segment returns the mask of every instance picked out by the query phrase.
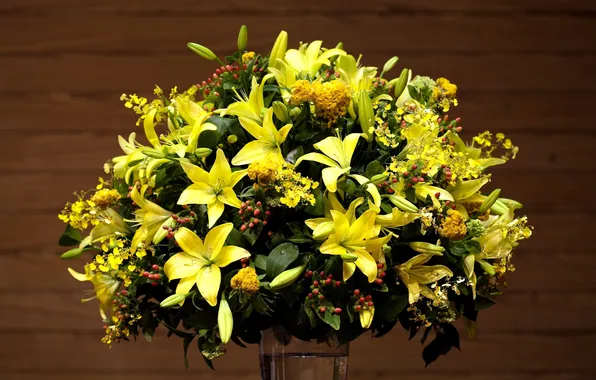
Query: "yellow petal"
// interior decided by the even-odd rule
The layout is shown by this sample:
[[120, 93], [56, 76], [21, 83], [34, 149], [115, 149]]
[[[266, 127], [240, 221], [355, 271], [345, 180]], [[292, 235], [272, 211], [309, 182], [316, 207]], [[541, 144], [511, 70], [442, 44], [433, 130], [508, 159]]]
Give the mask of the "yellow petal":
[[253, 119], [245, 117], [240, 116], [239, 121], [242, 127], [250, 134], [256, 139], [259, 139], [262, 135], [262, 127], [256, 122]]
[[193, 257], [198, 258], [202, 258], [205, 260], [209, 260], [209, 256], [205, 254], [205, 248], [203, 243], [201, 239], [193, 232], [189, 229], [185, 227], [181, 227], [175, 232], [175, 237], [176, 241], [182, 250], [187, 254]]
[[226, 183], [227, 180], [228, 182], [232, 173], [230, 166], [227, 159], [222, 149], [218, 149], [216, 154], [216, 158], [210, 171], [209, 176], [209, 182], [212, 184], [216, 184], [220, 182]]
[[319, 249], [322, 254], [337, 255], [343, 255], [349, 251], [345, 247], [341, 245], [341, 241], [336, 234], [332, 234], [319, 248]]
[[452, 271], [444, 265], [433, 265], [431, 266], [416, 266], [411, 268], [408, 272], [411, 278], [415, 278], [418, 283], [423, 284], [427, 284], [435, 282], [445, 277], [452, 277], [453, 275]]
[[216, 201], [216, 196], [212, 187], [205, 182], [198, 182], [191, 185], [184, 190], [180, 196], [177, 203], [182, 205], [187, 204], [210, 204]]
[[207, 206], [208, 219], [209, 223], [209, 228], [211, 228], [217, 221], [220, 218], [224, 211], [224, 203], [218, 200], [216, 200], [216, 201], [208, 205]]
[[242, 259], [242, 258], [246, 258], [251, 256], [250, 252], [243, 248], [235, 246], [224, 246], [220, 251], [213, 259], [219, 267], [224, 267], [235, 261]]
[[349, 221], [345, 215], [335, 210], [330, 211], [335, 227], [335, 235], [343, 237], [347, 236], [350, 231], [350, 226]]
[[143, 127], [144, 125], [144, 131], [148, 141], [155, 147], [160, 147], [161, 145], [158, 137], [155, 131], [155, 124], [154, 119], [157, 112], [157, 109], [154, 108], [148, 113], [144, 119]]
[[352, 276], [356, 269], [356, 264], [355, 266], [354, 262], [345, 262], [344, 260], [343, 265], [343, 281], [347, 281]]
[[277, 143], [281, 145], [285, 141], [290, 130], [291, 130], [293, 126], [292, 124], [288, 124], [279, 129], [277, 137]]
[[209, 305], [214, 306], [217, 304], [217, 297], [221, 281], [221, 273], [219, 267], [216, 265], [208, 265], [210, 266], [205, 266], [200, 269], [196, 276], [196, 281], [199, 291], [203, 297]]
[[193, 286], [196, 284], [196, 273], [193, 273], [193, 275], [181, 279], [177, 286], [176, 290], [176, 294], [188, 294]]
[[172, 280], [195, 276], [202, 267], [208, 263], [204, 260], [184, 253], [178, 253], [169, 258], [164, 267], [164, 271], [169, 280]]
[[184, 161], [180, 161], [181, 165], [183, 169], [189, 178], [195, 183], [207, 182], [209, 179], [209, 175], [206, 171], [201, 168], [197, 166]]
[[80, 281], [89, 281], [90, 279], [90, 277], [85, 274], [77, 272], [74, 270], [70, 268], [68, 268], [69, 273], [77, 280]]
[[327, 167], [322, 170], [322, 178], [325, 185], [328, 191], [333, 192], [337, 191], [337, 181], [340, 176], [350, 171], [350, 167], [345, 168], [333, 167]]
[[238, 208], [240, 208], [240, 207], [242, 203], [237, 197], [235, 193], [231, 187], [227, 187], [223, 189], [222, 189], [220, 193], [217, 197], [218, 201], [231, 206]]
[[237, 170], [233, 172], [232, 173], [229, 181], [228, 184], [229, 187], [234, 187], [248, 172], [249, 171], [245, 169], [243, 170]]
[[262, 140], [255, 140], [246, 144], [236, 155], [232, 160], [232, 165], [246, 165], [256, 161], [262, 160], [272, 151], [279, 148], [278, 146]]
[[374, 220], [377, 213], [373, 210], [367, 210], [349, 227], [349, 231], [350, 241], [357, 241], [365, 239], [372, 237], [372, 232], [374, 225]]
[[359, 318], [363, 329], [367, 329], [371, 326], [374, 316], [375, 309], [374, 306], [372, 307], [363, 309], [360, 313]]
[[346, 160], [344, 153], [343, 144], [341, 140], [337, 137], [328, 137], [313, 145], [315, 148], [320, 150], [325, 155], [336, 161], [341, 167], [348, 167], [350, 164], [349, 160]]
[[345, 166], [349, 166], [354, 152], [361, 134], [357, 133], [353, 133], [346, 136], [342, 143], [343, 147], [343, 153], [346, 164]]
[[362, 272], [367, 277], [369, 282], [373, 282], [377, 276], [377, 264], [373, 258], [369, 253], [364, 250], [356, 250], [352, 252], [359, 257], [354, 263]]
[[[380, 207], [381, 203], [381, 197], [379, 192], [377, 186], [371, 183], [367, 183], [366, 188], [367, 192], [372, 196], [373, 202], [376, 207]], [[356, 179], [358, 183], [362, 185], [363, 184], [370, 181], [365, 176], [353, 174], [355, 175], [350, 175], [350, 177]]]
[[225, 223], [211, 229], [207, 234], [205, 238], [204, 244], [204, 248], [207, 256], [210, 260], [214, 260], [217, 256], [222, 248], [229, 234], [233, 228], [233, 223]]
[[408, 279], [403, 279], [402, 277], [402, 281], [406, 286], [408, 290], [409, 298], [409, 303], [412, 304], [416, 302], [419, 299], [420, 295], [420, 289], [419, 284], [415, 281]]
[[302, 161], [314, 161], [330, 167], [337, 167], [340, 165], [339, 164], [330, 158], [322, 154], [318, 153], [308, 153], [298, 158], [294, 166], [298, 166]]

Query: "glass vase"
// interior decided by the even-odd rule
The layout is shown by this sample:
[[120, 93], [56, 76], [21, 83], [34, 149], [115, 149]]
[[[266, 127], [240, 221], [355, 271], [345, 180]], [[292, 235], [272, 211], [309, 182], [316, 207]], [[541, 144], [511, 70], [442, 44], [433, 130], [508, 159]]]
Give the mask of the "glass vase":
[[261, 374], [261, 380], [347, 380], [349, 345], [347, 344], [336, 346], [325, 343], [318, 343], [314, 341], [303, 341], [291, 336], [282, 327], [275, 327], [262, 332], [262, 337], [259, 347]]

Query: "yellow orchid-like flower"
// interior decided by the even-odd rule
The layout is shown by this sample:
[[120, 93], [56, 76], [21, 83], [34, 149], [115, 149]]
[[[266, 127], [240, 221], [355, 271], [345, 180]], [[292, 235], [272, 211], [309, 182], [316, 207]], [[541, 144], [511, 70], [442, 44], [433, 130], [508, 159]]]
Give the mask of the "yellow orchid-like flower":
[[90, 281], [94, 287], [94, 296], [81, 300], [84, 302], [97, 298], [100, 304], [100, 308], [99, 308], [101, 317], [105, 320], [107, 319], [107, 314], [111, 307], [113, 297], [120, 287], [121, 282], [106, 274], [100, 273], [92, 274], [87, 272], [83, 274], [76, 271], [70, 268], [68, 268], [69, 273], [78, 281]]
[[112, 208], [108, 208], [108, 209], [101, 211], [97, 218], [100, 219], [100, 223], [93, 227], [89, 235], [80, 242], [79, 248], [83, 248], [99, 241], [103, 238], [110, 235], [127, 235], [130, 231], [123, 218]]
[[324, 217], [320, 218], [314, 218], [306, 220], [305, 223], [309, 228], [313, 230], [313, 238], [316, 240], [326, 240], [334, 230], [334, 222], [330, 211], [333, 210], [337, 211], [345, 215], [348, 219], [349, 223], [354, 223], [355, 219], [356, 208], [362, 204], [364, 200], [363, 198], [358, 198], [351, 202], [351, 203], [347, 211], [339, 201], [335, 193], [328, 193], [325, 203]]
[[325, 50], [324, 52], [321, 52], [322, 41], [318, 40], [312, 42], [309, 44], [302, 44], [299, 49], [288, 49], [285, 55], [285, 61], [298, 73], [314, 76], [323, 65], [330, 65], [330, 57], [339, 56], [347, 55], [345, 51], [337, 48]]
[[351, 159], [361, 134], [357, 133], [347, 135], [343, 141], [337, 137], [330, 136], [315, 144], [314, 147], [324, 153], [309, 153], [302, 156], [296, 161], [296, 167], [303, 161], [314, 161], [328, 166], [322, 170], [322, 175], [323, 181], [328, 191], [333, 192], [337, 191], [337, 182], [339, 177], [344, 174], [349, 173]]
[[221, 273], [220, 268], [225, 267], [233, 262], [250, 256], [249, 252], [243, 248], [235, 246], [223, 246], [233, 227], [233, 223], [226, 223], [213, 228], [207, 233], [204, 242], [194, 233], [185, 227], [181, 227], [175, 234], [175, 238], [183, 252], [176, 254], [168, 259], [164, 266], [164, 271], [169, 280], [181, 279], [176, 289], [176, 294], [187, 294], [195, 284], [203, 298], [212, 306], [216, 306], [221, 280]]
[[410, 304], [417, 302], [421, 293], [430, 295], [432, 292], [426, 285], [437, 281], [445, 277], [453, 277], [452, 271], [444, 265], [437, 265], [427, 266], [423, 265], [436, 255], [443, 255], [439, 252], [435, 253], [426, 253], [420, 254], [395, 267], [400, 279], [406, 286], [408, 290]]
[[390, 230], [394, 228], [402, 227], [411, 223], [421, 217], [421, 213], [407, 212], [402, 211], [397, 207], [392, 208], [391, 213], [380, 215], [381, 209], [369, 201], [369, 208], [377, 211], [377, 215], [375, 219], [375, 233], [378, 235], [382, 230], [390, 234], [394, 234]]
[[371, 252], [378, 256], [382, 247], [391, 237], [390, 235], [383, 238], [376, 238], [374, 234], [374, 220], [377, 213], [373, 210], [367, 210], [357, 219], [351, 223], [348, 217], [340, 212], [332, 209], [330, 212], [333, 219], [334, 227], [334, 231], [320, 247], [321, 253], [325, 254], [342, 256], [343, 262], [343, 275], [344, 281], [351, 278], [357, 266], [367, 277], [369, 282], [373, 282], [377, 275], [377, 264]]
[[131, 193], [131, 198], [137, 205], [139, 209], [135, 211], [136, 220], [140, 225], [132, 239], [131, 248], [133, 252], [141, 245], [146, 245], [150, 243], [157, 244], [166, 237], [165, 231], [162, 227], [169, 221], [173, 221], [171, 218], [173, 213], [150, 201], [144, 198], [144, 192], [148, 186], [143, 186], [140, 193], [135, 185]]
[[183, 169], [193, 183], [182, 192], [177, 204], [203, 204], [207, 205], [209, 227], [212, 227], [223, 213], [226, 204], [233, 207], [240, 208], [241, 202], [236, 195], [233, 188], [247, 173], [247, 170], [241, 170], [232, 172], [229, 164], [222, 150], [218, 148], [215, 161], [209, 173], [203, 169], [195, 165], [182, 161], [181, 164]]
[[247, 143], [237, 154], [231, 161], [233, 165], [245, 165], [257, 161], [270, 162], [281, 165], [285, 162], [281, 150], [281, 145], [286, 139], [289, 132], [293, 124], [288, 124], [277, 130], [273, 121], [273, 108], [269, 108], [265, 113], [262, 126], [252, 120], [245, 118], [241, 118], [240, 122], [243, 128], [253, 136], [256, 140]]

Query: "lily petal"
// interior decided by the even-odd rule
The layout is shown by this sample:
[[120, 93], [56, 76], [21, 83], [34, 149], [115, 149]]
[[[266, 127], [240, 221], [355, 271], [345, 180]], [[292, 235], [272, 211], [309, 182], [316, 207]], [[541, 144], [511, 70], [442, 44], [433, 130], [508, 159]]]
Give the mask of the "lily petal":
[[209, 179], [209, 173], [197, 166], [184, 161], [180, 161], [181, 165], [183, 169], [187, 175], [194, 183], [207, 182]]
[[214, 225], [224, 212], [224, 207], [225, 209], [224, 203], [218, 200], [215, 201], [207, 206], [208, 219], [209, 223], [209, 228], [210, 228]]
[[339, 164], [330, 158], [322, 154], [318, 153], [308, 153], [298, 158], [294, 166], [298, 166], [302, 161], [314, 161], [330, 167], [339, 167]]
[[225, 223], [211, 229], [207, 234], [205, 238], [204, 245], [205, 252], [207, 257], [212, 261], [217, 257], [233, 227], [233, 223]]
[[243, 258], [246, 258], [251, 256], [250, 252], [243, 248], [235, 246], [224, 246], [219, 252], [213, 259], [219, 267], [224, 267], [235, 261], [239, 260]]
[[181, 279], [188, 277], [194, 277], [207, 262], [185, 253], [178, 253], [169, 258], [164, 267], [164, 271], [169, 280]]
[[340, 176], [350, 171], [350, 167], [345, 168], [335, 167], [327, 167], [322, 170], [322, 178], [325, 185], [328, 191], [333, 192], [337, 191], [337, 181]]
[[238, 208], [240, 208], [240, 207], [242, 203], [236, 195], [232, 188], [231, 187], [227, 187], [223, 189], [222, 189], [220, 194], [216, 197], [218, 201], [231, 206]]
[[203, 297], [209, 305], [214, 306], [217, 304], [217, 297], [221, 281], [221, 273], [220, 268], [216, 265], [210, 265], [202, 267], [196, 276], [196, 281], [199, 291]]
[[184, 190], [180, 196], [177, 203], [182, 205], [187, 204], [210, 204], [216, 201], [216, 195], [215, 195], [212, 187], [205, 182], [198, 182], [191, 185]]
[[188, 255], [198, 259], [209, 260], [210, 256], [205, 254], [206, 250], [204, 245], [201, 239], [192, 231], [185, 227], [181, 227], [175, 232], [175, 237], [176, 241], [182, 250]]

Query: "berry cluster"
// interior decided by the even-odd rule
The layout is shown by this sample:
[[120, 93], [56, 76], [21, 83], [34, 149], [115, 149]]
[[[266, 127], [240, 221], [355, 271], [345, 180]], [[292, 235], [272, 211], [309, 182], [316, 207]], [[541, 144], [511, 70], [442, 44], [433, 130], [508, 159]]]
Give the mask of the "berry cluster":
[[260, 223], [265, 227], [268, 223], [268, 219], [271, 214], [270, 207], [262, 204], [262, 202], [260, 201], [255, 202], [251, 200], [247, 200], [241, 204], [241, 208], [238, 212], [242, 221], [242, 225], [240, 227], [240, 231], [246, 231], [247, 228], [252, 229]]
[[369, 295], [363, 295], [359, 289], [355, 289], [351, 298], [353, 303], [353, 307], [354, 311], [359, 312], [368, 308], [372, 308], [374, 306], [374, 302], [372, 300], [372, 295], [368, 294]]
[[382, 285], [384, 282], [383, 278], [386, 276], [386, 267], [384, 263], [378, 263], [377, 266], [377, 277], [374, 281], [374, 283], [378, 285]]
[[406, 181], [407, 187], [412, 187], [418, 183], [431, 182], [433, 178], [429, 176], [419, 168], [417, 164], [414, 164], [410, 167], [410, 171], [405, 171], [402, 173], [403, 177]]
[[[205, 97], [212, 95], [219, 98], [223, 90], [223, 83], [224, 79], [229, 78], [238, 81], [240, 77], [240, 72], [248, 69], [248, 65], [245, 63], [241, 64], [235, 63], [231, 65], [229, 64], [217, 68], [208, 78], [197, 85], [197, 89], [202, 92]], [[252, 71], [263, 73], [266, 67], [259, 67], [259, 60], [256, 59]]]
[[440, 118], [436, 121], [439, 123], [440, 129], [440, 133], [444, 133], [449, 130], [449, 131], [453, 131], [459, 133], [463, 130], [463, 127], [459, 124], [461, 123], [461, 119], [462, 118], [458, 117], [450, 122], [449, 119], [449, 115], [445, 115], [443, 119]]
[[384, 191], [389, 194], [393, 194], [394, 193], [394, 189], [390, 186], [393, 184], [398, 182], [397, 178], [393, 178], [388, 181], [385, 181], [377, 185], [379, 189], [379, 190]]
[[148, 283], [150, 282], [152, 286], [158, 286], [164, 277], [162, 274], [162, 270], [163, 268], [156, 264], [153, 264], [150, 268], [150, 270], [143, 271], [141, 275], [142, 277], [146, 278]]
[[[128, 291], [124, 289], [116, 293], [112, 301], [112, 309], [114, 313], [113, 315], [119, 320], [126, 320], [131, 317], [130, 312], [131, 305]], [[106, 325], [102, 327], [107, 330], [108, 326]]]
[[[342, 282], [337, 280], [334, 282], [332, 274], [326, 275], [322, 270], [320, 273], [316, 273], [310, 270], [305, 273], [305, 278], [309, 278], [312, 279], [312, 284], [310, 287], [311, 292], [307, 296], [306, 302], [310, 302], [311, 307], [318, 310], [321, 314], [327, 312], [327, 307], [324, 305], [325, 297], [323, 293], [327, 288], [333, 286], [338, 289], [341, 286]], [[343, 310], [339, 307], [335, 307], [328, 310], [330, 313], [341, 314]]]

